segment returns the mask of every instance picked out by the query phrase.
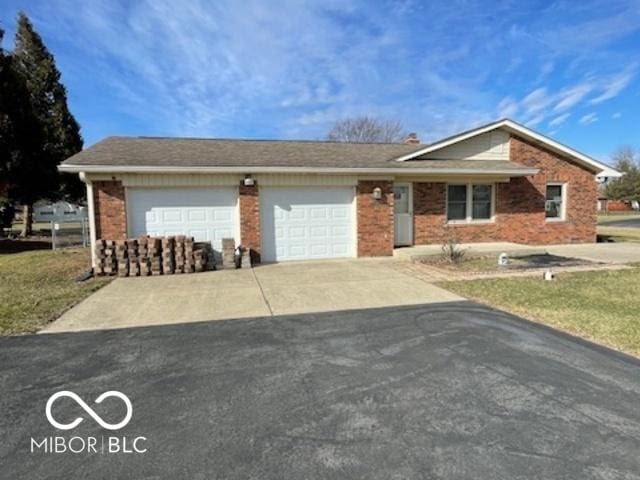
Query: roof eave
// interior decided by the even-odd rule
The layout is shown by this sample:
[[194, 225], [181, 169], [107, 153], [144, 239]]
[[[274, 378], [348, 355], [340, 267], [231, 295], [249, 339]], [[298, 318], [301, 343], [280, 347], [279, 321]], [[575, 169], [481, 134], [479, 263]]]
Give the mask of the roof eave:
[[610, 167], [592, 158], [554, 140], [538, 133], [509, 119], [504, 119], [477, 128], [464, 133], [427, 146], [425, 148], [397, 158], [396, 161], [401, 162], [412, 159], [449, 146], [481, 134], [486, 133], [499, 128], [503, 128], [511, 133], [516, 134], [543, 144], [548, 148], [556, 152], [570, 157], [576, 162], [592, 171], [596, 174], [606, 169], [615, 170]]
[[531, 168], [520, 168], [516, 169], [500, 168], [489, 169], [473, 168], [361, 168], [349, 167], [345, 168], [323, 167], [268, 167], [264, 166], [224, 167], [201, 166], [197, 167], [171, 166], [132, 166], [96, 165], [63, 164], [58, 167], [59, 171], [69, 173], [151, 173], [155, 174], [184, 173], [228, 173], [246, 174], [269, 173], [295, 173], [318, 174], [412, 174], [427, 175], [431, 174], [438, 175], [500, 175], [512, 177], [518, 177], [535, 175], [539, 169]]

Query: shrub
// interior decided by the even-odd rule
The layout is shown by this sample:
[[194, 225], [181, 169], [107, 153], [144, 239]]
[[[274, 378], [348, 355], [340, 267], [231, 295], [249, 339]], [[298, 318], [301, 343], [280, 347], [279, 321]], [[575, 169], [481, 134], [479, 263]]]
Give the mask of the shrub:
[[460, 245], [454, 232], [450, 230], [447, 230], [447, 236], [445, 242], [442, 246], [442, 255], [444, 259], [448, 262], [452, 264], [459, 264], [463, 259], [465, 255], [465, 251]]

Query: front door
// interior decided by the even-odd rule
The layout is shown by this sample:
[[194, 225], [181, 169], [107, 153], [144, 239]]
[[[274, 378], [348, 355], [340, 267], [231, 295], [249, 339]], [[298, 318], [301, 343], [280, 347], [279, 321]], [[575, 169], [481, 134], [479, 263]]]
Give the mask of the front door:
[[395, 184], [393, 188], [394, 196], [394, 212], [395, 246], [407, 246], [413, 244], [413, 205], [411, 184]]

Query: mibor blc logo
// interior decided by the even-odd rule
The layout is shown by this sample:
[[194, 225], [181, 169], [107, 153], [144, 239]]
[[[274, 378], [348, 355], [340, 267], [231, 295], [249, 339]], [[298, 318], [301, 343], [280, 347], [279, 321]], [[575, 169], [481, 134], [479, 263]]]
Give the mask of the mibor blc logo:
[[[148, 439], [142, 436], [133, 437], [119, 436], [74, 436], [70, 437], [60, 436], [51, 436], [38, 439], [31, 438], [31, 453], [68, 453], [77, 454], [81, 453], [96, 454], [114, 453], [118, 454], [145, 453], [148, 449], [143, 445]], [[58, 430], [67, 431], [76, 428], [85, 420], [84, 416], [79, 416], [69, 423], [62, 423], [55, 419], [52, 411], [55, 403], [65, 397], [72, 400], [94, 421], [104, 430], [115, 431], [124, 428], [131, 420], [133, 413], [133, 407], [131, 401], [124, 393], [113, 390], [102, 393], [94, 400], [94, 404], [100, 404], [106, 399], [114, 397], [120, 400], [126, 407], [125, 417], [117, 423], [110, 423], [106, 421], [99, 415], [79, 396], [73, 392], [65, 390], [52, 394], [46, 402], [45, 411], [46, 417], [50, 424]]]
[[127, 410], [125, 418], [120, 422], [116, 424], [111, 424], [106, 422], [85, 402], [76, 394], [70, 391], [60, 391], [51, 396], [47, 401], [45, 410], [48, 421], [56, 428], [62, 430], [69, 430], [74, 428], [82, 422], [83, 418], [79, 417], [69, 424], [62, 424], [56, 421], [53, 417], [51, 411], [53, 405], [56, 400], [61, 397], [68, 397], [72, 399], [87, 413], [103, 428], [109, 430], [119, 430], [128, 424], [132, 416], [132, 404], [128, 397], [124, 394], [118, 391], [109, 391], [105, 392], [95, 399], [95, 403], [100, 404], [105, 398], [114, 397], [120, 398], [125, 403]]

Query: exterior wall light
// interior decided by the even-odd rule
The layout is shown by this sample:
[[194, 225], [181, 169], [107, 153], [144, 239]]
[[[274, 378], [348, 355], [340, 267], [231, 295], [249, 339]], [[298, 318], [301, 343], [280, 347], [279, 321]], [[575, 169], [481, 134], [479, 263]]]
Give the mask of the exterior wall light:
[[382, 189], [379, 187], [375, 187], [373, 190], [373, 191], [372, 195], [375, 200], [381, 200], [382, 198]]
[[243, 185], [249, 187], [253, 186], [255, 185], [255, 181], [250, 175], [246, 175], [243, 181]]

